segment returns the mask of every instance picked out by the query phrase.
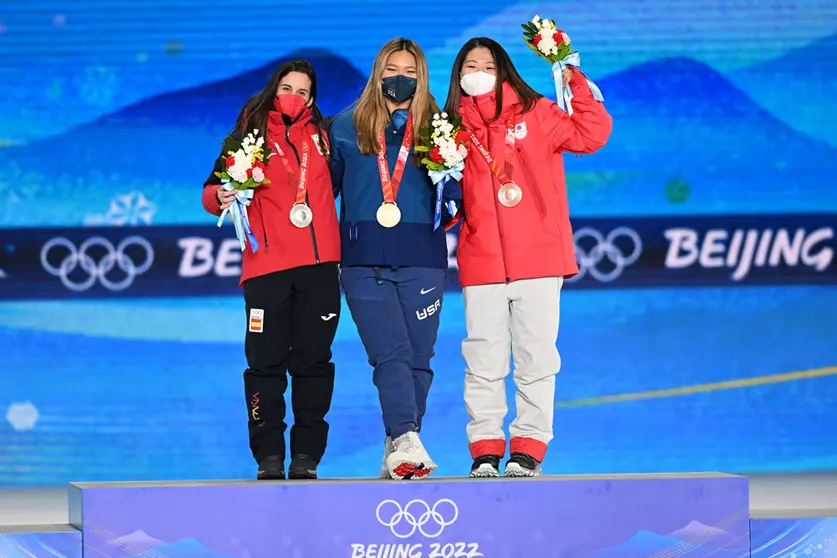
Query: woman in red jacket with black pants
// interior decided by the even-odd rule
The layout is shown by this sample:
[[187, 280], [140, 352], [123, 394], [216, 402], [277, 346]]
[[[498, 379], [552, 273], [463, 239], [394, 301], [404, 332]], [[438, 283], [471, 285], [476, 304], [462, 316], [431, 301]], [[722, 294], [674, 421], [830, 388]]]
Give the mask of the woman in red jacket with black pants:
[[[260, 245], [255, 253], [249, 247], [242, 253], [242, 274], [247, 324], [245, 350], [248, 366], [244, 374], [245, 395], [248, 407], [250, 448], [259, 465], [257, 479], [285, 479], [285, 393], [291, 374], [294, 423], [290, 437], [292, 459], [288, 478], [316, 478], [316, 468], [325, 451], [329, 426], [325, 419], [332, 400], [334, 377], [331, 348], [337, 330], [341, 304], [339, 281], [340, 237], [330, 173], [328, 142], [321, 126], [325, 124], [316, 106], [316, 76], [309, 62], [298, 59], [284, 64], [273, 73], [263, 91], [250, 99], [241, 110], [233, 133], [242, 135], [258, 130], [272, 152], [264, 171], [269, 183], [258, 186], [248, 210], [249, 224]], [[210, 213], [217, 216], [234, 200], [234, 193], [220, 188], [220, 180], [211, 174], [203, 190], [203, 207]], [[292, 206], [299, 203], [307, 204], [314, 219], [309, 223], [291, 219]], [[221, 171], [220, 160], [215, 170]]]
[[552, 436], [555, 376], [561, 365], [557, 347], [560, 295], [563, 279], [578, 273], [568, 209], [562, 152], [591, 153], [604, 146], [611, 132], [611, 119], [600, 101], [595, 100], [583, 74], [576, 68], [564, 70], [564, 81], [573, 89], [572, 117], [528, 86], [518, 74], [505, 50], [492, 39], [474, 38], [462, 46], [453, 66], [446, 110], [449, 114], [459, 113], [470, 136], [468, 157], [460, 184], [463, 191], [463, 214], [457, 253], [459, 273], [465, 307], [467, 335], [461, 350], [466, 361], [465, 398], [470, 420], [467, 430], [473, 460], [471, 477], [499, 476], [499, 461], [505, 454], [506, 440], [502, 425], [507, 412], [505, 382], [513, 353], [517, 416], [510, 426], [510, 458], [505, 468], [505, 476], [536, 476]]

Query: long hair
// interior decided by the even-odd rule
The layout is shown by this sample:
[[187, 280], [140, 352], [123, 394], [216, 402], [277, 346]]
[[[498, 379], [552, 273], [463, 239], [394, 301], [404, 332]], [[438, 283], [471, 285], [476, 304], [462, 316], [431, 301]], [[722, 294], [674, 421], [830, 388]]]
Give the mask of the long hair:
[[463, 94], [460, 83], [460, 73], [468, 55], [474, 48], [485, 48], [490, 51], [494, 59], [497, 77], [495, 86], [496, 110], [492, 120], [499, 118], [501, 114], [503, 105], [502, 90], [504, 82], [509, 84], [520, 100], [522, 107], [521, 113], [525, 113], [531, 110], [542, 96], [528, 85], [518, 73], [508, 54], [499, 43], [489, 38], [477, 37], [466, 42], [460, 50], [455, 59], [452, 69], [448, 94], [445, 105], [446, 112], [450, 114], [456, 114], [457, 107]]
[[385, 44], [376, 56], [370, 76], [364, 90], [355, 105], [353, 119], [357, 132], [357, 144], [361, 154], [375, 154], [380, 147], [379, 142], [380, 134], [390, 120], [389, 110], [386, 104], [381, 85], [383, 73], [389, 56], [395, 52], [406, 51], [415, 57], [417, 72], [417, 88], [409, 109], [412, 118], [414, 145], [420, 145], [424, 142], [419, 133], [420, 128], [426, 128], [433, 113], [438, 112], [438, 107], [429, 89], [428, 67], [425, 55], [419, 46], [413, 41], [402, 38], [396, 38]]
[[231, 133], [240, 132], [246, 134], [257, 128], [262, 134], [267, 134], [268, 113], [274, 109], [274, 102], [280, 81], [291, 72], [298, 72], [307, 75], [311, 81], [310, 94], [310, 102], [313, 120], [317, 128], [320, 151], [324, 153], [330, 153], [323, 135], [324, 119], [316, 103], [317, 93], [317, 79], [313, 66], [306, 60], [298, 59], [285, 62], [277, 68], [269, 78], [266, 85], [262, 91], [252, 96], [241, 109]]

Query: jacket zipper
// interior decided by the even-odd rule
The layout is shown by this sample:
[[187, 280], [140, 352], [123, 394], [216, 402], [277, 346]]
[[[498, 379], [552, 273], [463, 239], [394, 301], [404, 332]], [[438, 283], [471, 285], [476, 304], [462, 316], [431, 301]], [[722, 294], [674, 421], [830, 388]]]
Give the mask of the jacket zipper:
[[[311, 234], [312, 243], [314, 254], [316, 264], [320, 264], [319, 254], [316, 236], [313, 221], [309, 226]], [[301, 163], [298, 151], [290, 139], [290, 126], [286, 126], [286, 141], [293, 151], [294, 153], [299, 167]], [[305, 202], [310, 206], [308, 193], [306, 190], [306, 195]]]
[[516, 147], [525, 174], [530, 185], [535, 195], [536, 201], [543, 215], [546, 213], [545, 208], [541, 194], [533, 178], [527, 163], [523, 155], [520, 147]]
[[266, 229], [263, 214], [264, 216], [261, 199], [257, 199], [259, 210], [260, 216], [260, 220], [263, 232], [263, 238], [266, 252], [268, 249], [268, 241]]

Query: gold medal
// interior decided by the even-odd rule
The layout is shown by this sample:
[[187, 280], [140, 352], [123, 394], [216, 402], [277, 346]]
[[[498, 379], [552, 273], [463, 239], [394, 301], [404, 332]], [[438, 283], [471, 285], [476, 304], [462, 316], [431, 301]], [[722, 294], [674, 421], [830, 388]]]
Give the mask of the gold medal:
[[401, 214], [400, 210], [395, 203], [383, 203], [376, 212], [376, 219], [380, 225], [386, 228], [391, 228], [396, 226], [401, 220]]
[[313, 215], [309, 206], [304, 203], [298, 203], [293, 206], [290, 212], [290, 220], [293, 225], [298, 228], [306, 228], [312, 223]]
[[501, 204], [506, 207], [513, 207], [520, 203], [522, 196], [522, 191], [520, 187], [513, 182], [510, 182], [502, 185], [498, 192], [498, 199]]

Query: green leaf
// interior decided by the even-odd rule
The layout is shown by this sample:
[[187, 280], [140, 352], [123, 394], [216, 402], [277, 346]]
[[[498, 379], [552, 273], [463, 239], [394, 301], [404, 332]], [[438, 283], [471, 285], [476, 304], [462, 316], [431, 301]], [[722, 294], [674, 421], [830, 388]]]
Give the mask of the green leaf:
[[527, 46], [533, 51], [539, 54], [540, 54], [540, 51], [535, 46], [530, 43], [526, 42]]
[[270, 184], [271, 182], [270, 180], [266, 179], [265, 179], [259, 184]]
[[419, 134], [424, 137], [429, 137], [431, 133], [431, 132], [430, 128], [420, 128], [419, 130]]
[[427, 152], [431, 151], [431, 147], [421, 145], [417, 145], [414, 147], [415, 151], [422, 152]]
[[224, 179], [222, 178], [224, 178], [222, 173], [218, 172], [215, 172], [213, 173], [216, 177]]
[[528, 21], [525, 27], [528, 31], [534, 34], [536, 34], [539, 32], [539, 28], [534, 23], [530, 21], [529, 23]]

